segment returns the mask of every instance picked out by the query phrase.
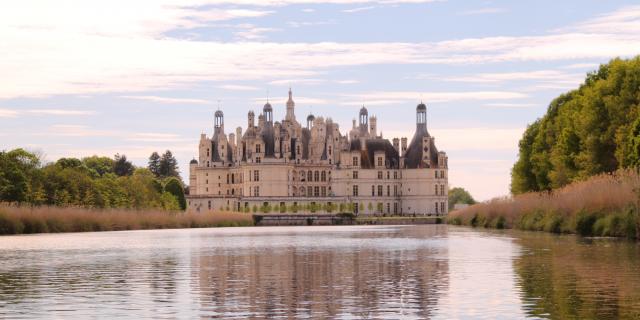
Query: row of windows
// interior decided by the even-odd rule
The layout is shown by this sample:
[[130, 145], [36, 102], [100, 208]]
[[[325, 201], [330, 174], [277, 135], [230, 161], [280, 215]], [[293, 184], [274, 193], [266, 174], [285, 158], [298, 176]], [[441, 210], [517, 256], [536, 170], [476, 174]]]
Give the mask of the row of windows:
[[[384, 179], [384, 172], [382, 171], [378, 171], [377, 174], [378, 179]], [[353, 179], [358, 179], [359, 177], [359, 172], [357, 171], [353, 171], [352, 176]], [[392, 172], [388, 171], [386, 173], [386, 179], [391, 179], [391, 173]], [[393, 173], [393, 179], [398, 179], [398, 173], [399, 172], [395, 171]]]
[[441, 195], [441, 196], [445, 195], [445, 191], [444, 187], [446, 187], [443, 185], [436, 185], [434, 186], [435, 190], [435, 195]]
[[435, 173], [435, 178], [437, 179], [441, 178], [445, 178], [445, 171], [443, 170], [436, 170]]
[[327, 192], [327, 191], [331, 192], [331, 187], [322, 186], [322, 187], [317, 186], [313, 187], [311, 186], [307, 186], [309, 187], [300, 187], [299, 189], [293, 188], [293, 194], [294, 196], [313, 197], [326, 197], [328, 193]]
[[[376, 190], [377, 190], [377, 196], [384, 196], [384, 188], [382, 185], [378, 185], [376, 189], [376, 185], [372, 185], [371, 188], [371, 196], [376, 196]], [[352, 192], [353, 196], [359, 196], [359, 186], [354, 184]], [[386, 196], [391, 196], [391, 186], [387, 184], [386, 189]], [[393, 193], [394, 196], [398, 196], [398, 186], [394, 184]]]
[[328, 177], [329, 175], [330, 177], [330, 171], [328, 175], [326, 171], [313, 171], [309, 170], [305, 175], [305, 171], [300, 171], [300, 181], [304, 181], [306, 180], [309, 182], [314, 182], [312, 181], [319, 182], [326, 182]]

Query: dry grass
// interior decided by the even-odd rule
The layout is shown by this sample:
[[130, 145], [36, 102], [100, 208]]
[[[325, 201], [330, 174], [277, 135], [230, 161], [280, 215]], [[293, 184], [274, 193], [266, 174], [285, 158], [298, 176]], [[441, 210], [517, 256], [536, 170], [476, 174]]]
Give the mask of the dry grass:
[[211, 214], [204, 214], [162, 211], [104, 210], [78, 208], [18, 206], [0, 205], [0, 234], [18, 234], [41, 233], [70, 232], [105, 231], [151, 229], [220, 227], [233, 226], [246, 226], [253, 225], [252, 216], [248, 214], [227, 212], [218, 212]]
[[575, 183], [552, 192], [531, 193], [510, 197], [495, 199], [449, 213], [449, 223], [456, 224], [502, 228], [517, 228], [527, 230], [541, 230], [559, 233], [578, 233], [584, 235], [620, 236], [636, 238], [640, 227], [640, 219], [638, 219], [638, 206], [640, 187], [640, 175], [637, 171], [629, 170], [622, 170], [612, 174], [606, 174], [595, 176], [587, 180]]

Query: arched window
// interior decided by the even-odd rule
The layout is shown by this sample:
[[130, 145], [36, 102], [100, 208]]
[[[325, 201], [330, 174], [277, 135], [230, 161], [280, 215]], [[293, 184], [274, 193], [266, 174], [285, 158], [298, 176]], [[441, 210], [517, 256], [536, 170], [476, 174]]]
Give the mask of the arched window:
[[307, 174], [308, 178], [308, 180], [309, 182], [313, 181], [313, 172], [309, 170]]
[[326, 171], [322, 171], [321, 174], [321, 181], [324, 182], [326, 181]]
[[319, 171], [315, 171], [314, 174], [314, 181], [318, 182], [319, 181], [320, 181]]

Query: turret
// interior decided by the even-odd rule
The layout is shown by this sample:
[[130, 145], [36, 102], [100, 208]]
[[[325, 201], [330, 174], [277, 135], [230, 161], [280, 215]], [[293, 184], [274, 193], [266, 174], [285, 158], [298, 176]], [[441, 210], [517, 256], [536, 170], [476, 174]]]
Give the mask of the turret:
[[249, 111], [248, 114], [248, 128], [253, 128], [255, 125], [255, 115], [253, 111]]
[[372, 116], [369, 118], [370, 128], [370, 134], [373, 138], [377, 137], [377, 118], [376, 116]]
[[401, 140], [401, 149], [400, 153], [403, 158], [406, 154], [408, 142], [408, 139], [406, 137], [402, 137]]
[[268, 102], [264, 105], [263, 110], [263, 112], [264, 120], [267, 125], [273, 125], [273, 109], [270, 103]]
[[422, 129], [426, 129], [427, 115], [427, 110], [426, 106], [422, 101], [416, 108], [416, 121], [418, 130]]
[[363, 136], [364, 135], [368, 135], [368, 111], [364, 106], [360, 109], [359, 116], [359, 128]]
[[224, 133], [224, 115], [222, 111], [219, 110], [215, 112], [214, 117], [214, 136], [216, 136], [221, 133]]
[[400, 140], [398, 138], [394, 138], [393, 141], [393, 146], [396, 151], [400, 154]]
[[308, 131], [309, 129], [310, 131], [313, 126], [313, 123], [315, 119], [315, 116], [313, 114], [309, 114], [309, 116], [307, 118], [307, 127]]
[[292, 122], [295, 122], [295, 115], [294, 111], [295, 107], [295, 104], [292, 98], [292, 93], [291, 88], [289, 88], [288, 95], [288, 99], [286, 103], [286, 114], [285, 119]]

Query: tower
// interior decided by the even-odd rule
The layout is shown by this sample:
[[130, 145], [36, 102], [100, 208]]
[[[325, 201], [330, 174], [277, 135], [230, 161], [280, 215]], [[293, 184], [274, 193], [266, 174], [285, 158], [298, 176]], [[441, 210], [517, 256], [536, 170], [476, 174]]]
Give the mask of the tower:
[[364, 106], [360, 109], [359, 116], [359, 127], [362, 136], [367, 136], [369, 131], [368, 130], [368, 122], [369, 120], [368, 115], [368, 111]]
[[255, 124], [255, 115], [253, 111], [249, 111], [248, 114], [248, 128], [253, 128]]
[[214, 136], [216, 136], [221, 133], [224, 133], [224, 115], [222, 111], [219, 110], [215, 112], [214, 117]]
[[422, 129], [426, 129], [427, 115], [427, 110], [426, 105], [422, 102], [417, 106], [416, 111], [416, 118], [417, 128], [418, 130]]
[[273, 109], [270, 103], [268, 102], [264, 105], [263, 110], [264, 119], [265, 123], [269, 126], [272, 126], [273, 124]]
[[370, 128], [370, 134], [373, 138], [377, 137], [377, 118], [376, 116], [372, 116], [369, 118]]
[[307, 118], [307, 127], [308, 131], [309, 129], [310, 131], [313, 126], [313, 123], [315, 119], [315, 118], [313, 114], [309, 114], [309, 116]]
[[293, 122], [295, 121], [295, 115], [294, 111], [295, 107], [295, 104], [292, 98], [292, 93], [291, 88], [289, 88], [288, 95], [288, 99], [286, 103], [286, 113], [285, 120], [287, 120]]

